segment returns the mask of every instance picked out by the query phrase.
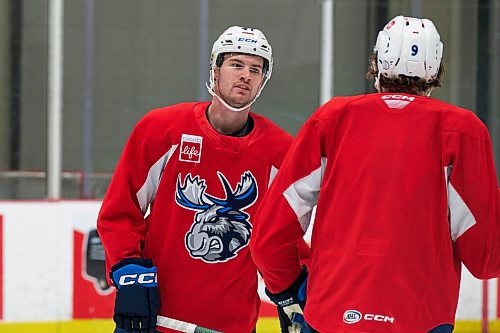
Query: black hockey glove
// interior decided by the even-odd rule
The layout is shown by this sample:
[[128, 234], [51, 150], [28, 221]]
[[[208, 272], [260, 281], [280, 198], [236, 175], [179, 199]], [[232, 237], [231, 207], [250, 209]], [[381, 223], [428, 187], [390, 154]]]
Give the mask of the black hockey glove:
[[156, 328], [156, 319], [160, 305], [160, 299], [157, 282], [157, 269], [150, 260], [139, 258], [129, 258], [121, 261], [111, 268], [110, 277], [117, 289], [115, 301], [115, 306], [113, 319], [116, 324], [116, 328], [115, 332], [154, 333]]
[[282, 333], [314, 333], [303, 317], [303, 311], [306, 301], [307, 279], [308, 273], [305, 267], [295, 282], [288, 289], [276, 294], [272, 294], [266, 287], [265, 291], [268, 297], [276, 304]]

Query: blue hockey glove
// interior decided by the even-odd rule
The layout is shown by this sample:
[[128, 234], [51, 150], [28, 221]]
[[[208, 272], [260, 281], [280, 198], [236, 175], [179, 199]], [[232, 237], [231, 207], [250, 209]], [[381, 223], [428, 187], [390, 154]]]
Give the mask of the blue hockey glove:
[[156, 328], [156, 320], [160, 304], [160, 299], [157, 282], [157, 269], [150, 260], [139, 258], [129, 258], [121, 261], [111, 268], [110, 277], [117, 289], [113, 319], [116, 324], [116, 328], [115, 332], [154, 333]]
[[268, 297], [276, 304], [282, 333], [313, 333], [313, 329], [308, 325], [303, 316], [303, 311], [306, 301], [307, 279], [308, 273], [305, 267], [295, 282], [288, 288], [280, 293], [274, 294], [270, 292], [266, 289], [265, 291]]

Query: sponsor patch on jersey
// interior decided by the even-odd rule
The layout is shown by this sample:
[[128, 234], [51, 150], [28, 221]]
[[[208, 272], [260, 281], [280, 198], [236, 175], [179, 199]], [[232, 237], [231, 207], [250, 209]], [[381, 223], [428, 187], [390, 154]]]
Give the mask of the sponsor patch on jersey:
[[360, 321], [362, 318], [362, 316], [360, 312], [356, 310], [347, 310], [346, 312], [345, 310], [343, 317], [343, 321], [348, 324], [353, 324]]
[[404, 95], [392, 94], [388, 94], [386, 95], [382, 95], [381, 98], [386, 104], [389, 108], [391, 108], [402, 109], [415, 100], [415, 97], [408, 96]]
[[354, 324], [360, 322], [361, 320], [370, 321], [374, 321], [388, 323], [393, 324], [396, 318], [385, 315], [369, 313], [362, 314], [361, 311], [349, 309], [351, 310], [346, 310], [343, 315], [343, 319], [344, 323], [349, 324]]
[[201, 157], [202, 148], [202, 144], [203, 138], [200, 136], [190, 135], [186, 134], [182, 134], [180, 151], [179, 154], [179, 160], [187, 162], [200, 163]]

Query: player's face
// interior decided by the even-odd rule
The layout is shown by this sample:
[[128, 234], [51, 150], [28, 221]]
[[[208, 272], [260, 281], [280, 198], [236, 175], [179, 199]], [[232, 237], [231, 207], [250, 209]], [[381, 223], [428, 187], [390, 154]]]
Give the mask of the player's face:
[[220, 68], [215, 70], [216, 88], [216, 92], [230, 105], [237, 108], [246, 105], [252, 101], [256, 95], [263, 81], [263, 58], [257, 56], [242, 54], [227, 54]]

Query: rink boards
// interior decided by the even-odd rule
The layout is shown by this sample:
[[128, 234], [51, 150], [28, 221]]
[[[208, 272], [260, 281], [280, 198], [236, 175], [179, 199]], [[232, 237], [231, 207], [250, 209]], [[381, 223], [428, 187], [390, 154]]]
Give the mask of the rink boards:
[[[109, 319], [112, 315], [114, 291], [105, 281], [102, 261], [103, 255], [102, 248], [95, 232], [97, 214], [100, 206], [100, 201], [0, 201], [0, 331], [4, 333], [13, 332], [73, 332], [109, 332], [113, 325]], [[480, 322], [483, 312], [483, 283], [464, 270], [459, 305], [457, 312], [457, 332], [481, 332]], [[491, 321], [490, 332], [500, 332], [498, 326], [499, 309], [499, 294], [496, 279], [488, 281], [488, 316]], [[258, 328], [261, 333], [274, 332], [273, 328], [278, 325], [274, 317], [274, 308], [264, 296], [262, 282], [259, 291], [263, 299], [262, 316]]]

